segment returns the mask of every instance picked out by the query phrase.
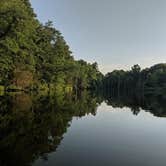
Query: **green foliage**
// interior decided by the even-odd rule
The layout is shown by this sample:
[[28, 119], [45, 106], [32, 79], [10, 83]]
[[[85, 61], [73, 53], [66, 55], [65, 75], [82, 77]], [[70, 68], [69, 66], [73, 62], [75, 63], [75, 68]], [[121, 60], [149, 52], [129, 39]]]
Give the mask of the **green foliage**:
[[140, 65], [134, 65], [130, 71], [116, 70], [112, 72], [107, 74], [104, 79], [104, 87], [105, 91], [108, 91], [108, 93], [115, 94], [126, 93], [124, 94], [135, 93], [150, 94], [158, 96], [164, 96], [166, 91], [165, 92], [166, 86], [166, 64], [158, 64], [148, 68], [147, 68], [143, 70], [138, 66]]
[[55, 89], [59, 90], [63, 90], [67, 86], [72, 88], [70, 89], [86, 89], [93, 86], [96, 86], [97, 77], [99, 73], [96, 62], [92, 65], [82, 61], [75, 61], [73, 57], [69, 47], [60, 32], [54, 28], [52, 22], [48, 21], [45, 25], [40, 24], [35, 15], [28, 0], [12, 0], [8, 1], [2, 0], [0, 2], [0, 84], [7, 86], [11, 85], [20, 87], [23, 89], [33, 87], [39, 87], [40, 89], [40, 85], [48, 84], [46, 85], [54, 84]]
[[0, 85], [0, 92], [4, 92], [5, 88], [5, 87]]

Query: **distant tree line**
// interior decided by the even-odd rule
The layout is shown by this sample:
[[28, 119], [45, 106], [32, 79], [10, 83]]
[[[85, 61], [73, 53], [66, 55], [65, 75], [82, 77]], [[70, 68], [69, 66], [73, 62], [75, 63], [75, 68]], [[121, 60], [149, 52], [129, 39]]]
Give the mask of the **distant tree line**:
[[4, 87], [8, 89], [47, 89], [56, 88], [57, 90], [68, 89], [81, 89], [96, 88], [98, 84], [102, 79], [102, 75], [98, 69], [97, 63], [92, 64], [88, 63], [83, 60], [75, 60], [73, 57], [69, 47], [64, 39], [62, 35], [58, 30], [54, 28], [51, 21], [49, 21], [44, 25], [39, 22], [30, 4], [29, 0], [1, 0], [0, 3], [0, 86], [0, 90]]
[[151, 94], [159, 96], [164, 96], [166, 93], [166, 64], [162, 63], [164, 64], [157, 64], [149, 68], [148, 68], [141, 70], [140, 66], [138, 65], [134, 65], [129, 71], [119, 70], [115, 70], [111, 72], [106, 74], [103, 80], [103, 88], [105, 92], [110, 93], [113, 95], [130, 94], [128, 95], [135, 93], [150, 95]]

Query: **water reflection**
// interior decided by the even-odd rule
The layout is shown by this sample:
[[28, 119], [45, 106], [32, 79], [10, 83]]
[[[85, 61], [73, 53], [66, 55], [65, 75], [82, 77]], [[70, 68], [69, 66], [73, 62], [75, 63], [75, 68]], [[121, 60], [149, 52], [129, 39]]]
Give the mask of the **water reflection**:
[[0, 165], [4, 166], [8, 166], [18, 165], [16, 166], [32, 165], [32, 163], [40, 157], [44, 160], [47, 160], [47, 155], [51, 152], [55, 152], [63, 137], [70, 125], [73, 117], [82, 117], [90, 114], [96, 116], [98, 106], [104, 101], [109, 105], [113, 107], [130, 107], [133, 114], [137, 115], [141, 108], [145, 110], [149, 110], [152, 114], [156, 116], [160, 116], [164, 117], [166, 114], [165, 105], [164, 99], [151, 97], [145, 98], [134, 96], [130, 97], [124, 96], [119, 97], [106, 95], [91, 95], [87, 92], [82, 92], [76, 96], [70, 93], [66, 94], [30, 94], [20, 93], [7, 94], [3, 96], [0, 96], [0, 161]]
[[0, 161], [0, 165], [12, 165], [10, 166], [16, 165], [18, 166], [29, 165], [40, 156], [45, 160], [47, 160], [47, 152], [55, 151], [57, 147], [60, 143], [63, 138], [63, 134], [67, 131], [73, 116], [81, 117], [91, 113], [95, 116], [97, 107], [99, 103], [96, 98], [91, 99], [87, 93], [81, 93], [80, 96], [75, 96], [71, 94], [63, 95], [39, 95], [17, 94], [7, 95], [0, 98]]
[[102, 98], [104, 99], [108, 106], [109, 105], [110, 105], [115, 108], [120, 108], [129, 107], [133, 113], [134, 115], [138, 115], [141, 109], [142, 109], [151, 113], [155, 116], [160, 117], [166, 117], [166, 98], [161, 97], [163, 96], [148, 95], [144, 96], [145, 95], [136, 94], [132, 95], [128, 95], [124, 94], [119, 96], [118, 95], [102, 94]]

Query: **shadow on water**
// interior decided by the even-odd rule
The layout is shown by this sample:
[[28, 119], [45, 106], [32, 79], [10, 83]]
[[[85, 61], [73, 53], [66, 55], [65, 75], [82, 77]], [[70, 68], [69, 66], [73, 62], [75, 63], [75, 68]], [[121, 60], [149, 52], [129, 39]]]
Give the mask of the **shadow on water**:
[[96, 115], [98, 106], [104, 101], [109, 105], [113, 107], [130, 107], [133, 114], [137, 115], [141, 108], [145, 110], [149, 110], [153, 115], [157, 116], [166, 117], [166, 102], [164, 102], [164, 99], [152, 97], [128, 96], [123, 95], [121, 96], [111, 96], [107, 94], [97, 95], [91, 95], [87, 92], [82, 92], [76, 96], [70, 93], [66, 94], [54, 94], [48, 95], [36, 94], [32, 94], [18, 93], [8, 94], [0, 96], [0, 161], [0, 165], [4, 166], [8, 166], [18, 165], [16, 166], [32, 165], [32, 163], [40, 157], [44, 160], [47, 160], [47, 154], [56, 150], [71, 123], [73, 117], [81, 117], [89, 114]]

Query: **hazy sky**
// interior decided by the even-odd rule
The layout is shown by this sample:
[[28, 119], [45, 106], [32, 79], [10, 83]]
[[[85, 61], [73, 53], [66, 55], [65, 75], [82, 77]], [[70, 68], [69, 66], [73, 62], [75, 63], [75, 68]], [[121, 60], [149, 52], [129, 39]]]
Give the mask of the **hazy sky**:
[[52, 20], [56, 28], [60, 30], [68, 43], [76, 59], [83, 59], [90, 62], [97, 61], [101, 70], [105, 73], [106, 72], [111, 71], [116, 68], [120, 68], [127, 69], [134, 64], [139, 64], [143, 67], [149, 66], [158, 63], [165, 62], [166, 58], [166, 0], [31, 0], [33, 8], [37, 14], [40, 21], [45, 22], [48, 20]]

